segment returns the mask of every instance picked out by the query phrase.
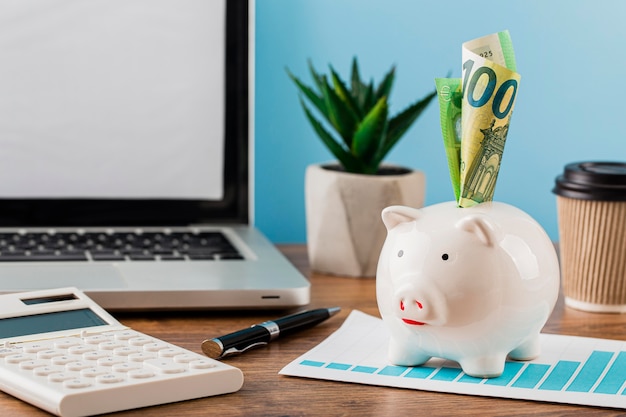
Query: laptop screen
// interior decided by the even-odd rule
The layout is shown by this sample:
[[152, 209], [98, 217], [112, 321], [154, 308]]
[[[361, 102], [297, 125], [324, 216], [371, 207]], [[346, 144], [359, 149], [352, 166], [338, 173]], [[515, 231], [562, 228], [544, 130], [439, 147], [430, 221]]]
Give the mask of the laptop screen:
[[166, 0], [93, 0], [74, 2], [55, 0], [23, 0], [19, 2], [0, 2], [0, 50], [4, 63], [0, 68], [0, 221], [0, 225], [31, 225], [36, 226], [182, 224], [218, 221], [247, 222], [247, 43], [248, 29], [246, 1]]

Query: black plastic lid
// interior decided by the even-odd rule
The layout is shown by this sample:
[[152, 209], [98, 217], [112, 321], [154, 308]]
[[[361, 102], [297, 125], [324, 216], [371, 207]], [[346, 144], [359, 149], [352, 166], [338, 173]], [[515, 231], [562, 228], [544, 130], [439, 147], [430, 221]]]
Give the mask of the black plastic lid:
[[575, 199], [590, 200], [613, 201], [626, 201], [626, 163], [620, 162], [581, 162], [566, 164], [564, 173], [556, 178], [556, 185], [552, 191], [557, 195]]

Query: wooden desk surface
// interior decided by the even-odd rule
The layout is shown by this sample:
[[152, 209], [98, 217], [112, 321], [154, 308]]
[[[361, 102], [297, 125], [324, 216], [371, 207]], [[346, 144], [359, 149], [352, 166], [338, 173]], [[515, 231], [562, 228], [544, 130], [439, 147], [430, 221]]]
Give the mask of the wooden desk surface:
[[[312, 297], [310, 308], [339, 306], [343, 309], [338, 315], [312, 329], [308, 329], [295, 336], [278, 340], [265, 347], [250, 351], [242, 355], [225, 359], [226, 362], [241, 369], [245, 376], [244, 386], [237, 393], [117, 413], [114, 416], [204, 416], [208, 415], [233, 416], [404, 416], [447, 416], [451, 415], [510, 416], [547, 415], [624, 416], [626, 411], [600, 408], [429, 392], [298, 378], [278, 375], [279, 369], [319, 343], [339, 327], [351, 310], [356, 309], [372, 315], [379, 316], [375, 296], [375, 280], [337, 277], [310, 273], [304, 246], [281, 246], [281, 250], [312, 282]], [[169, 313], [115, 314], [120, 321], [134, 329], [201, 353], [200, 342], [208, 337], [213, 337], [284, 315], [286, 312], [204, 312], [200, 313]], [[543, 332], [624, 340], [626, 333], [626, 314], [592, 314], [565, 308], [561, 298]], [[49, 414], [0, 392], [0, 413], [4, 416], [45, 416]]]

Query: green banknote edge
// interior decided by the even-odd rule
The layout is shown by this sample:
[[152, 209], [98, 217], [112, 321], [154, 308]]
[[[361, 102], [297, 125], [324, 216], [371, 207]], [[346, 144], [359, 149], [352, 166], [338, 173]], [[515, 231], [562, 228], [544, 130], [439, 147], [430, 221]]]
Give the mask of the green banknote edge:
[[456, 103], [456, 98], [460, 99], [462, 94], [461, 90], [462, 82], [461, 78], [436, 78], [435, 80], [440, 110], [440, 121], [445, 150], [447, 158], [450, 178], [455, 196], [455, 201], [459, 202], [460, 192], [460, 155], [461, 149], [460, 138], [457, 138], [457, 118], [460, 123], [461, 111], [461, 103]]
[[517, 72], [516, 65], [516, 61], [512, 42], [509, 31], [505, 29], [505, 31], [498, 32], [498, 36], [499, 40], [502, 50], [506, 66], [510, 70]]

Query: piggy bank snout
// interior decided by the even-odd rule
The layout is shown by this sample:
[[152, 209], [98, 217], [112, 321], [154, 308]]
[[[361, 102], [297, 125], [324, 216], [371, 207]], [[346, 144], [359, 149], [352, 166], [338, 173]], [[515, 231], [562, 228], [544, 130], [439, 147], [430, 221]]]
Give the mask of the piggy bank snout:
[[426, 324], [433, 325], [444, 325], [447, 321], [447, 311], [445, 298], [441, 292], [435, 288], [421, 286], [409, 284], [406, 284], [399, 287], [394, 293], [392, 302], [394, 311], [397, 317], [401, 319], [405, 324], [412, 325], [422, 325]]

